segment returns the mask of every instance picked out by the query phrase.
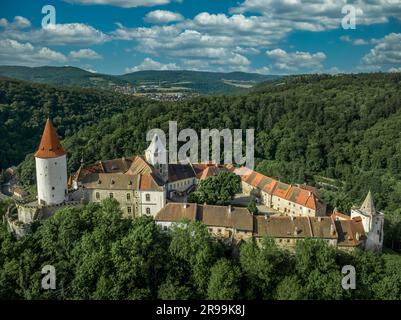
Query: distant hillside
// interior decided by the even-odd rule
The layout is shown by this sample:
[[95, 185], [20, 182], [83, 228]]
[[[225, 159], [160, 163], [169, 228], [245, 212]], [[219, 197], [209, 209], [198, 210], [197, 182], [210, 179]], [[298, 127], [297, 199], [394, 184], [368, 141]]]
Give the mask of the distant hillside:
[[41, 83], [59, 86], [65, 86], [106, 89], [130, 94], [149, 93], [168, 93], [201, 94], [215, 94], [239, 92], [252, 87], [259, 83], [279, 78], [277, 76], [263, 75], [243, 72], [221, 73], [189, 71], [140, 71], [119, 76], [92, 73], [75, 67], [35, 67], [35, 68], [20, 66], [0, 66], [0, 76]]
[[249, 88], [259, 83], [272, 80], [279, 78], [278, 76], [267, 75], [239, 72], [225, 73], [203, 72], [195, 71], [139, 71], [118, 77], [135, 85], [140, 85], [147, 82], [150, 83], [159, 84], [162, 86], [165, 84], [174, 85], [178, 87], [184, 87], [196, 92], [203, 93], [221, 93], [238, 91], [241, 88]]
[[68, 86], [92, 88], [111, 88], [120, 85], [125, 85], [129, 83], [114, 76], [93, 73], [74, 67], [53, 67], [47, 66], [30, 68], [32, 67], [16, 66], [0, 66], [0, 76], [41, 83], [59, 86]]

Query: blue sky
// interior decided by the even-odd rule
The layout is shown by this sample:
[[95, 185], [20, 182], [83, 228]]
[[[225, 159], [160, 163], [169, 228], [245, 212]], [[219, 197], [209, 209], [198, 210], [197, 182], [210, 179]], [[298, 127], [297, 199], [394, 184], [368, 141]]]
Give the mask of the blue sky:
[[[76, 66], [93, 72], [119, 74], [141, 70], [176, 70], [180, 69], [214, 71], [242, 71], [269, 74], [327, 73], [385, 71], [401, 71], [401, 0], [241, 0], [237, 1], [207, 0], [68, 0], [61, 1], [37, 0], [2, 0], [0, 15], [0, 64], [33, 66], [50, 65], [62, 66], [67, 65]], [[345, 4], [351, 5], [355, 12], [356, 29], [344, 29], [341, 24], [343, 17], [342, 9]], [[56, 24], [42, 28], [42, 7], [46, 5], [53, 5], [56, 10]]]

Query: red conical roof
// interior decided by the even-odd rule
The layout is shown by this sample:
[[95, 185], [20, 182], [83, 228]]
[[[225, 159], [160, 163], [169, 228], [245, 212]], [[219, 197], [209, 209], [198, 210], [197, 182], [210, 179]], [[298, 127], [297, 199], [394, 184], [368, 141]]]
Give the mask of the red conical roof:
[[52, 158], [59, 157], [66, 154], [60, 142], [56, 131], [50, 119], [47, 120], [45, 127], [38, 150], [34, 156], [38, 158]]

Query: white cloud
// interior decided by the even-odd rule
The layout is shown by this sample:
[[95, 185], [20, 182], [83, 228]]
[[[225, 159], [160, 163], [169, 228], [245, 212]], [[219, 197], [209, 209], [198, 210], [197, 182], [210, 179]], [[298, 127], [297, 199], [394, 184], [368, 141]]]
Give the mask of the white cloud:
[[21, 16], [15, 16], [12, 22], [9, 22], [7, 19], [3, 18], [0, 19], [0, 27], [8, 28], [13, 29], [22, 29], [27, 28], [31, 26], [31, 22], [26, 18]]
[[71, 51], [69, 55], [70, 58], [73, 59], [91, 59], [89, 60], [97, 59], [101, 59], [102, 57], [102, 56], [98, 54], [98, 53], [91, 49], [81, 49], [77, 51]]
[[145, 58], [143, 62], [140, 64], [136, 66], [130, 68], [126, 68], [125, 71], [126, 73], [130, 73], [139, 71], [144, 70], [179, 70], [180, 68], [174, 63], [170, 63], [164, 64], [151, 59], [152, 58]]
[[314, 31], [320, 31], [338, 28], [341, 24], [341, 21], [344, 16], [341, 12], [342, 7], [346, 4], [350, 4], [355, 7], [357, 16], [356, 23], [360, 25], [368, 25], [388, 22], [390, 17], [395, 17], [401, 21], [401, 8], [399, 0], [353, 0], [351, 1], [337, 0], [246, 0], [239, 6], [231, 9], [231, 13], [257, 13], [274, 20], [280, 20], [283, 25], [292, 25], [294, 29]]
[[[11, 24], [4, 18], [0, 20], [0, 25], [4, 27], [4, 31], [0, 33], [0, 38], [5, 39], [13, 39], [19, 41], [28, 41], [31, 43], [45, 45], [83, 45], [100, 44], [110, 40], [109, 36], [89, 25], [81, 23], [72, 23], [49, 25], [43, 28], [33, 29], [28, 27], [32, 26], [27, 18], [16, 16]], [[21, 30], [26, 28], [30, 28], [27, 30]]]
[[163, 10], [157, 10], [149, 12], [144, 19], [146, 22], [155, 23], [166, 23], [171, 22], [180, 21], [184, 20], [184, 17], [179, 13]]
[[287, 52], [281, 49], [275, 49], [266, 52], [266, 54], [274, 63], [274, 67], [279, 70], [290, 71], [295, 71], [310, 70], [314, 71], [314, 70], [322, 68], [321, 62], [326, 59], [326, 55], [322, 52], [313, 53], [296, 51], [296, 52], [287, 53]]
[[264, 74], [266, 75], [271, 73], [271, 69], [270, 68], [265, 66], [265, 67], [255, 69], [254, 71], [255, 73]]
[[126, 8], [140, 7], [144, 6], [148, 7], [149, 6], [163, 5], [168, 4], [172, 1], [169, 0], [66, 0], [64, 1], [70, 3], [74, 4], [91, 5], [107, 5]]
[[255, 55], [259, 54], [260, 52], [260, 50], [256, 48], [248, 47], [243, 47], [237, 46], [233, 51], [240, 54]]
[[401, 67], [396, 68], [394, 67], [392, 68], [391, 68], [387, 71], [390, 72], [401, 72]]
[[340, 39], [342, 41], [352, 43], [354, 45], [366, 45], [370, 44], [374, 42], [374, 39], [370, 40], [360, 39], [353, 39], [349, 36], [348, 35], [346, 36], [341, 36]]
[[29, 42], [23, 43], [10, 39], [2, 39], [0, 42], [0, 59], [3, 64], [12, 65], [10, 64], [33, 66], [42, 65], [52, 63], [61, 63], [67, 61], [67, 57], [63, 54], [45, 47], [38, 48], [34, 46]]
[[396, 68], [401, 67], [401, 33], [391, 33], [380, 39], [375, 39], [376, 46], [368, 52], [362, 59], [362, 63], [366, 66], [370, 67], [374, 69], [379, 69], [383, 70], [385, 67]]

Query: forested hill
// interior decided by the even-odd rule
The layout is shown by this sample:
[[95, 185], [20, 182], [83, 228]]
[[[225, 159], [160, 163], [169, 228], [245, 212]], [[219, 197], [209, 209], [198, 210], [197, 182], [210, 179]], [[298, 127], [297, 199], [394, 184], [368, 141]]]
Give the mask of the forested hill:
[[[252, 93], [239, 96], [201, 97], [186, 101], [170, 103], [162, 102], [141, 102], [125, 97], [92, 91], [60, 90], [18, 82], [1, 81], [1, 119], [7, 123], [0, 136], [2, 153], [8, 159], [21, 159], [28, 149], [33, 152], [39, 140], [39, 134], [49, 109], [62, 136], [68, 136], [64, 143], [68, 153], [70, 171], [76, 170], [83, 153], [86, 162], [141, 153], [146, 147], [145, 135], [148, 129], [160, 127], [167, 131], [169, 120], [177, 120], [180, 128], [193, 128], [198, 131], [202, 128], [255, 128], [256, 152], [259, 171], [288, 182], [307, 182], [322, 188], [323, 195], [331, 206], [338, 206], [344, 210], [355, 204], [360, 204], [369, 189], [373, 192], [377, 207], [388, 212], [400, 211], [399, 204], [401, 196], [401, 73], [328, 76], [303, 76], [291, 77], [263, 87]], [[31, 156], [29, 161], [25, 162], [21, 171], [26, 182], [33, 178], [34, 167]], [[91, 116], [91, 112], [95, 112], [97, 116]]]
[[58, 86], [67, 86], [76, 87], [109, 89], [118, 86], [123, 86], [129, 84], [128, 82], [111, 75], [107, 75], [94, 73], [74, 67], [54, 67], [50, 66], [36, 67], [14, 66], [0, 66], [0, 76], [17, 79]]
[[189, 92], [201, 94], [216, 94], [238, 92], [252, 87], [262, 82], [272, 80], [279, 78], [278, 76], [257, 74], [253, 73], [237, 72], [226, 73], [170, 70], [162, 71], [139, 71], [122, 75], [110, 75], [94, 73], [74, 67], [53, 67], [49, 66], [39, 67], [11, 66], [0, 66], [0, 76], [17, 79], [52, 85], [104, 89], [115, 91], [119, 91], [128, 86], [134, 87], [138, 89], [143, 88], [159, 92], [173, 91], [176, 92]]
[[12, 165], [16, 165], [24, 159], [27, 154], [33, 152], [38, 145], [46, 118], [51, 116], [61, 138], [70, 136], [86, 126], [97, 123], [101, 120], [132, 107], [140, 108], [145, 100], [124, 95], [87, 89], [64, 89], [22, 81], [0, 78], [0, 170]]

